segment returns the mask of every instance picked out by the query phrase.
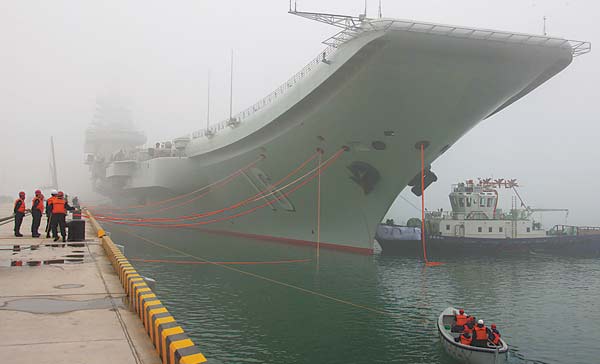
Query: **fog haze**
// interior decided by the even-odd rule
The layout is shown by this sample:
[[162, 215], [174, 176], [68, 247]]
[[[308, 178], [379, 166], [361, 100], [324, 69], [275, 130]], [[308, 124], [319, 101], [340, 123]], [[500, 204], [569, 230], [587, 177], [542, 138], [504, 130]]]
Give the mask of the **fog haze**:
[[[30, 196], [35, 188], [49, 183], [49, 136], [55, 136], [60, 185], [65, 191], [93, 198], [88, 181], [87, 167], [83, 163], [83, 133], [93, 116], [96, 96], [108, 92], [117, 92], [128, 100], [136, 126], [146, 132], [149, 143], [166, 140], [206, 127], [207, 76], [211, 74], [211, 121], [216, 122], [229, 117], [229, 54], [233, 48], [235, 57], [233, 113], [250, 105], [274, 89], [301, 68], [324, 47], [320, 42], [336, 32], [334, 28], [287, 14], [288, 0], [240, 1], [35, 1], [24, 0], [0, 2], [0, 122], [3, 138], [0, 148], [0, 194], [14, 196], [22, 188]], [[596, 212], [600, 194], [596, 186], [600, 175], [598, 143], [598, 116], [599, 52], [593, 52], [575, 60], [568, 68], [524, 98], [473, 129], [432, 165], [440, 180], [428, 189], [426, 206], [430, 209], [449, 208], [447, 196], [451, 184], [469, 178], [486, 177], [517, 178], [523, 187], [520, 191], [528, 204], [542, 208], [570, 208], [569, 223], [600, 225], [600, 218]], [[596, 23], [600, 5], [593, 0], [506, 0], [502, 1], [444, 0], [397, 1], [383, 0], [383, 16], [390, 17], [540, 34], [543, 28], [542, 18], [546, 15], [548, 35], [598, 43], [600, 32]], [[329, 1], [298, 0], [298, 10], [331, 12], [356, 15], [363, 10], [363, 0]], [[407, 202], [399, 197], [388, 215], [402, 221], [419, 213]], [[561, 214], [544, 215], [544, 223], [565, 222]], [[421, 202], [408, 191], [401, 194], [415, 206]], [[370, 0], [369, 15], [376, 16], [378, 2]]]

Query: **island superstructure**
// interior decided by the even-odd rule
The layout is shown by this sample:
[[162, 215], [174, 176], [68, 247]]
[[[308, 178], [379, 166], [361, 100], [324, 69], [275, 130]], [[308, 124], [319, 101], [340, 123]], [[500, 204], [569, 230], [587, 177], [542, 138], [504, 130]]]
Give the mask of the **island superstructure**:
[[[201, 226], [216, 232], [306, 244], [320, 243], [321, 247], [335, 247], [358, 252], [372, 253], [376, 228], [397, 196], [420, 171], [420, 144], [425, 145], [425, 162], [428, 166], [474, 126], [517, 101], [567, 67], [574, 57], [591, 51], [590, 43], [550, 37], [383, 18], [376, 19], [328, 14], [290, 11], [296, 15], [327, 23], [340, 28], [340, 32], [325, 41], [328, 47], [299, 72], [257, 103], [224, 121], [155, 147], [143, 148], [142, 135], [131, 129], [121, 135], [110, 153], [97, 144], [107, 145], [107, 141], [94, 135], [114, 135], [98, 127], [89, 131], [86, 146], [96, 188], [116, 202], [144, 204], [188, 193], [215, 182], [249, 165], [242, 175], [194, 202], [168, 212], [170, 216], [218, 210], [271, 188], [273, 183], [286, 175], [318, 150], [327, 158], [343, 148], [344, 152], [315, 181], [289, 195], [277, 192], [265, 194], [264, 199], [270, 206], [239, 217]], [[316, 167], [313, 162], [306, 170]]]

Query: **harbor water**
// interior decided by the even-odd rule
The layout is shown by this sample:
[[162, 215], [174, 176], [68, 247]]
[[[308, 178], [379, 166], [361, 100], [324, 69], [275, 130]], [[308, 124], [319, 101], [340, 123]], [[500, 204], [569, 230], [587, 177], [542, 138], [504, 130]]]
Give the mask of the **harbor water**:
[[437, 334], [436, 318], [448, 306], [464, 307], [471, 314], [497, 325], [511, 349], [510, 363], [597, 363], [600, 357], [600, 262], [596, 259], [577, 259], [538, 255], [495, 258], [441, 259], [444, 265], [425, 268], [420, 259], [380, 255], [366, 256], [321, 249], [317, 260], [315, 248], [229, 237], [189, 230], [157, 230], [124, 228], [107, 225], [115, 242], [124, 243], [126, 255], [142, 274], [157, 280], [156, 293], [208, 358], [225, 363], [454, 363], [442, 352]]

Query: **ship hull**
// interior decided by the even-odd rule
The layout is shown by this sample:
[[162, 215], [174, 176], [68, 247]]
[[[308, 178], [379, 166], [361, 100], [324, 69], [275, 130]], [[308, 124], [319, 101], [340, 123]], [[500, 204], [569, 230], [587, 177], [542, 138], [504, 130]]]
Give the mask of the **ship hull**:
[[[600, 256], [600, 236], [549, 236], [540, 238], [504, 239], [488, 239], [441, 237], [433, 237], [426, 239], [426, 246], [428, 257], [434, 259], [445, 257], [480, 256], [494, 257], [512, 255], [525, 256], [531, 254], [548, 254], [562, 256], [585, 257], [595, 257]], [[423, 246], [421, 240], [398, 240], [375, 237], [385, 255], [397, 255], [411, 257], [423, 257]]]
[[[254, 179], [262, 179], [266, 185], [283, 177], [321, 148], [325, 160], [343, 147], [347, 149], [320, 177], [320, 193], [317, 178], [278, 202], [236, 218], [208, 223], [200, 218], [191, 228], [312, 245], [323, 243], [322, 247], [336, 247], [363, 253], [372, 253], [376, 228], [397, 196], [420, 170], [420, 153], [415, 144], [426, 141], [425, 163], [430, 164], [476, 124], [518, 99], [565, 68], [572, 60], [571, 47], [546, 47], [392, 30], [368, 33], [344, 44], [326, 61], [314, 66], [310, 76], [302, 79], [275, 102], [254, 114], [235, 128], [226, 128], [210, 138], [200, 137], [192, 140], [186, 150], [186, 157], [156, 158], [141, 162], [130, 175], [113, 178], [110, 196], [121, 203], [157, 201], [192, 191], [216, 181], [264, 156], [253, 169], [197, 200], [156, 216], [178, 216], [222, 209], [255, 194], [260, 187]], [[368, 169], [372, 178], [361, 181], [361, 173], [352, 167], [358, 164]], [[218, 216], [229, 216], [252, 207], [248, 206], [235, 211], [230, 211]], [[316, 166], [316, 159], [304, 171]], [[143, 211], [151, 212], [150, 206]]]

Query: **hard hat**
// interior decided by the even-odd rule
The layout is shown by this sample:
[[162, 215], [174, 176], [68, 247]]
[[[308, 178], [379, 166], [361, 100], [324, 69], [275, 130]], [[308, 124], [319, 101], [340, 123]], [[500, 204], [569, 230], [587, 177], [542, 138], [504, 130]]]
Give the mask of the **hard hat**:
[[19, 194], [19, 196], [25, 196], [25, 192], [24, 191], [20, 191]]
[[58, 191], [57, 194], [57, 196], [62, 197], [64, 196], [64, 192], [62, 191]]
[[496, 324], [493, 323], [491, 326], [491, 328], [495, 329], [496, 328]]
[[460, 309], [459, 312], [460, 314], [464, 314], [464, 309]]
[[58, 191], [55, 189], [54, 188], [51, 192], [51, 196], [52, 195], [54, 196], [58, 194]]
[[484, 322], [481, 318], [480, 321], [479, 319], [477, 323], [481, 325], [485, 324], [484, 323]]
[[42, 193], [41, 190], [37, 189], [37, 191], [36, 189], [34, 193], [37, 195]]

